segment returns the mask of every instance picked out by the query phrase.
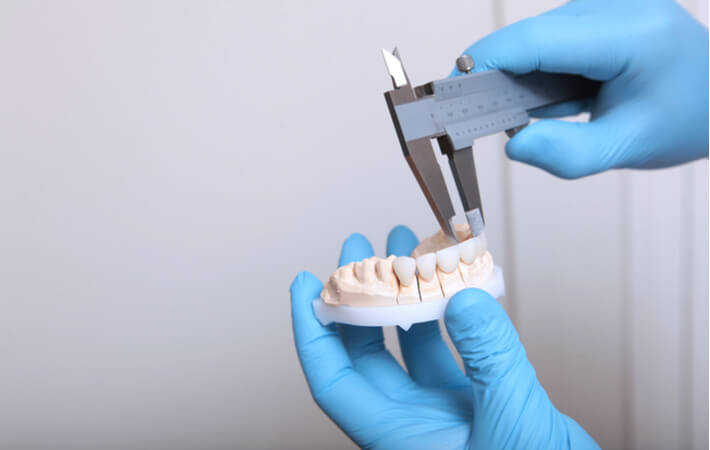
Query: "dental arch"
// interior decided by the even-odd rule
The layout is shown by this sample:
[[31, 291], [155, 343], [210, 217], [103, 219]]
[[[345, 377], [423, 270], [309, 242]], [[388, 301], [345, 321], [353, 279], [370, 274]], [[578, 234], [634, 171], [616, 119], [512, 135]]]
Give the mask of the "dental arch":
[[488, 249], [485, 233], [473, 238], [468, 224], [457, 224], [455, 228], [460, 243], [452, 246], [442, 230], [432, 236], [425, 239], [417, 246], [410, 256], [390, 256], [386, 258], [374, 257], [342, 266], [333, 273], [321, 292], [321, 298], [327, 304], [369, 307], [412, 304], [449, 298], [457, 292], [467, 287], [479, 287], [493, 277], [494, 266], [492, 257]]

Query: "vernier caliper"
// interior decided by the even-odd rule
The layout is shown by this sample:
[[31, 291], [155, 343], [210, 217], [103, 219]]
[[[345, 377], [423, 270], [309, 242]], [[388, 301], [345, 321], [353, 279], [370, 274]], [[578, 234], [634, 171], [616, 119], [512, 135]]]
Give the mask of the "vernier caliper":
[[469, 54], [457, 59], [457, 66], [465, 75], [430, 82], [413, 88], [402, 65], [397, 48], [391, 53], [383, 50], [386, 66], [395, 88], [384, 94], [404, 155], [443, 231], [454, 242], [458, 241], [451, 222], [455, 212], [430, 139], [436, 138], [442, 153], [447, 155], [466, 218], [475, 237], [484, 231], [484, 220], [472, 148], [474, 139], [504, 131], [511, 137], [529, 123], [529, 110], [565, 101], [595, 95], [600, 83], [578, 76], [537, 72], [516, 76], [495, 70], [470, 74], [474, 64]]

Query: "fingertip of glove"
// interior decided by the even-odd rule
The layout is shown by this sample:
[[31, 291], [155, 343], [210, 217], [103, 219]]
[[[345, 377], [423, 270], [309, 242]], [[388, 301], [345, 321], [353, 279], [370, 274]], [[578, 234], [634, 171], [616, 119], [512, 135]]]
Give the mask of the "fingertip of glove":
[[374, 252], [370, 242], [363, 234], [356, 232], [347, 237], [343, 243], [338, 265], [341, 266], [353, 262], [359, 261], [372, 256]]
[[592, 173], [587, 155], [578, 149], [581, 145], [575, 135], [579, 129], [577, 123], [570, 123], [554, 120], [542, 120], [525, 128], [508, 141], [505, 148], [507, 157], [512, 160], [535, 166], [563, 179], [576, 179]]
[[469, 288], [461, 291], [452, 297], [446, 308], [445, 315], [445, 322], [455, 326], [462, 322], [469, 323], [473, 317], [479, 319], [487, 316], [501, 307], [498, 303], [488, 292], [474, 288]]
[[408, 256], [418, 244], [418, 239], [414, 232], [406, 226], [402, 225], [394, 226], [387, 237], [387, 255]]
[[410, 228], [402, 224], [400, 224], [393, 227], [389, 233], [388, 238], [389, 239], [406, 237], [411, 238], [417, 239], [414, 233]]
[[290, 289], [291, 296], [293, 301], [300, 301], [304, 298], [311, 300], [317, 297], [322, 289], [322, 284], [318, 278], [312, 273], [305, 271], [301, 271], [296, 276], [291, 284]]
[[545, 136], [536, 131], [536, 127], [532, 125], [524, 128], [508, 141], [505, 148], [507, 156], [513, 160], [523, 162], [529, 162], [534, 159], [535, 155], [539, 154], [538, 148], [545, 148], [546, 142]]
[[368, 239], [361, 233], [356, 232], [349, 235], [345, 240], [343, 246], [365, 246], [369, 247], [370, 243]]

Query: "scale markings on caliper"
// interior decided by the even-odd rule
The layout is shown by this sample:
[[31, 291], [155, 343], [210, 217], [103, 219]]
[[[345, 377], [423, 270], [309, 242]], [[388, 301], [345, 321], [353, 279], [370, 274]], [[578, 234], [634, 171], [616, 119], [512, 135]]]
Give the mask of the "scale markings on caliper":
[[404, 139], [408, 141], [426, 137], [434, 138], [446, 135], [452, 140], [456, 150], [470, 147], [476, 138], [526, 125], [529, 121], [528, 111], [574, 98], [592, 95], [597, 85], [582, 77], [566, 75], [548, 74], [537, 72], [516, 77], [499, 71], [486, 71], [449, 79], [439, 80], [417, 88], [418, 100], [394, 106]]

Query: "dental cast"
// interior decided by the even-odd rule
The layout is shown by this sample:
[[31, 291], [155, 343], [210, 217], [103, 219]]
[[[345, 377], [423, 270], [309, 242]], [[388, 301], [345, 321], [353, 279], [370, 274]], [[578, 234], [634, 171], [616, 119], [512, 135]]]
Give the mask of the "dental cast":
[[412, 257], [391, 257], [385, 258], [373, 257], [340, 267], [333, 273], [321, 292], [321, 297], [325, 303], [335, 305], [340, 304], [354, 306], [390, 306], [396, 304], [409, 304], [446, 298], [467, 287], [477, 287], [490, 280], [493, 274], [493, 259], [487, 248], [487, 242], [485, 234], [473, 238], [467, 224], [456, 225], [456, 231], [460, 244], [452, 245], [442, 231], [423, 240], [412, 253]]

